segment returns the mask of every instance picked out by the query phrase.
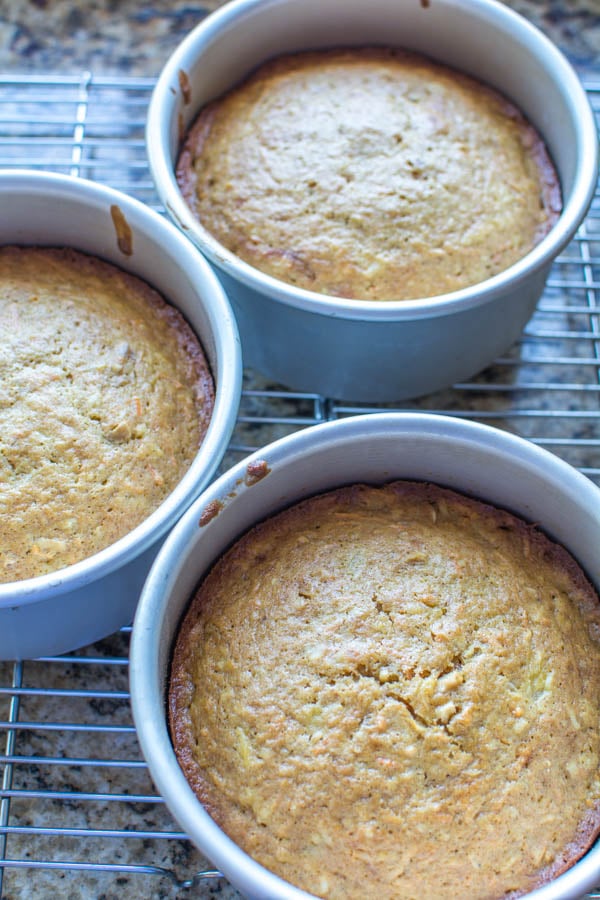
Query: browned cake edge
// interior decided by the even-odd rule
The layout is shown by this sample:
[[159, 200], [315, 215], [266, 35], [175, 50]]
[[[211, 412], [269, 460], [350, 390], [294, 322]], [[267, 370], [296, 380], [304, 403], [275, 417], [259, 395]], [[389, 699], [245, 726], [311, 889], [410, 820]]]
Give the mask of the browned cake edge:
[[[363, 47], [353, 48], [353, 52], [367, 55], [371, 58], [388, 59], [414, 57], [427, 61], [442, 71], [449, 72], [461, 83], [477, 85], [480, 90], [502, 101], [506, 115], [513, 119], [518, 128], [522, 145], [526, 147], [539, 172], [542, 203], [547, 212], [547, 216], [535, 235], [535, 244], [539, 243], [558, 221], [562, 208], [562, 194], [559, 180], [545, 143], [537, 130], [528, 121], [519, 108], [497, 90], [470, 76], [418, 53], [400, 48]], [[182, 141], [176, 165], [176, 180], [186, 203], [198, 218], [197, 191], [197, 177], [194, 165], [195, 160], [202, 155], [205, 144], [209, 140], [212, 127], [221, 102], [226, 96], [251, 80], [258, 71], [270, 77], [287, 68], [289, 60], [302, 56], [317, 59], [325, 55], [331, 56], [349, 48], [341, 47], [315, 51], [305, 51], [278, 56], [259, 65], [221, 97], [214, 100], [201, 109]]]
[[[190, 392], [193, 403], [195, 437], [190, 449], [186, 472], [201, 447], [212, 418], [215, 401], [215, 383], [200, 339], [195, 333], [183, 314], [141, 276], [128, 272], [117, 264], [91, 253], [68, 246], [49, 246], [33, 244], [7, 244], [0, 246], [2, 257], [16, 263], [15, 268], [27, 273], [29, 261], [35, 258], [53, 261], [70, 271], [81, 273], [82, 279], [89, 278], [114, 286], [115, 292], [132, 293], [138, 305], [136, 315], [143, 316], [145, 311], [152, 322], [163, 324], [173, 339], [182, 377]], [[132, 527], [137, 527], [141, 522], [154, 513], [166, 498], [166, 494]], [[36, 284], [30, 278], [32, 290]], [[80, 560], [69, 560], [69, 565]], [[87, 553], [79, 559], [88, 558]], [[177, 486], [175, 482], [169, 492]], [[62, 565], [50, 571], [56, 571]]]
[[[185, 664], [193, 641], [193, 628], [204, 609], [202, 596], [198, 589], [185, 613], [177, 634], [173, 650], [168, 685], [167, 719], [173, 745], [179, 763], [188, 783], [210, 816], [219, 824], [222, 820], [220, 809], [212, 800], [208, 781], [194, 756], [194, 743], [189, 711], [195, 687]], [[598, 594], [573, 556], [561, 545], [548, 538], [538, 527], [503, 509], [436, 484], [424, 482], [398, 481], [378, 486], [401, 490], [404, 494], [419, 497], [425, 502], [448, 498], [476, 508], [479, 515], [512, 529], [529, 542], [535, 552], [542, 554], [545, 559], [565, 571], [577, 590], [581, 611], [595, 637], [600, 641], [600, 604]], [[600, 801], [596, 801], [581, 821], [572, 840], [551, 864], [532, 874], [534, 879], [528, 888], [507, 894], [505, 898], [516, 898], [554, 879], [574, 865], [589, 849], [600, 833]], [[239, 552], [240, 546], [254, 534], [269, 528], [272, 516], [252, 527], [220, 558]], [[354, 484], [325, 493], [344, 497], [374, 485]], [[297, 510], [312, 502], [310, 496], [275, 515], [280, 516], [297, 515]]]

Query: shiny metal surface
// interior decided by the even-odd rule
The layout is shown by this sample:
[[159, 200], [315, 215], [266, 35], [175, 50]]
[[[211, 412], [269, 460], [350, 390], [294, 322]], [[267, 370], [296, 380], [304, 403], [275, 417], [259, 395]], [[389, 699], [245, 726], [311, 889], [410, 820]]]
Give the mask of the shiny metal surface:
[[[239, 898], [239, 893], [204, 859], [173, 820], [151, 780], [141, 754], [130, 715], [128, 684], [128, 627], [120, 632], [76, 653], [33, 661], [0, 663], [0, 726], [2, 781], [0, 789], [0, 893], [7, 898], [62, 895], [69, 890], [80, 898], [201, 897]], [[397, 408], [446, 413], [501, 427], [553, 452], [600, 485], [600, 328], [600, 200], [597, 196], [584, 225], [556, 262], [534, 316], [513, 347], [477, 378]], [[129, 193], [156, 210], [163, 211], [146, 166], [144, 140], [146, 108], [155, 81], [151, 78], [112, 77], [80, 72], [69, 75], [0, 76], [0, 163], [3, 168], [33, 167], [91, 179]], [[327, 421], [379, 410], [354, 400], [340, 403], [324, 395], [292, 393], [246, 370], [241, 407], [225, 462], [231, 465], [278, 437]], [[587, 95], [600, 115], [600, 71], [585, 76]], [[600, 880], [588, 897], [600, 900]]]
[[[318, 492], [353, 482], [383, 482], [399, 478], [434, 481], [491, 502], [534, 522], [572, 552], [600, 590], [600, 490], [585, 477], [549, 453], [503, 431], [451, 417], [414, 413], [379, 413], [326, 423], [279, 440], [238, 464], [207, 488], [175, 527], [158, 555], [142, 592], [133, 628], [130, 666], [132, 707], [140, 744], [155, 783], [177, 821], [203, 853], [249, 898], [306, 898], [310, 895], [285, 883], [244, 854], [215, 824], [196, 798], [178, 766], [169, 737], [165, 713], [165, 687], [172, 643], [182, 614], [199, 580], [218, 556], [251, 525], [290, 504]], [[595, 847], [567, 873], [529, 896], [545, 900], [581, 896], [600, 878], [600, 847]], [[256, 483], [246, 481], [246, 472], [260, 460], [269, 473]], [[218, 513], [199, 528], [202, 512], [208, 508], [218, 508]]]
[[[216, 380], [215, 410], [205, 438], [186, 475], [161, 505], [143, 523], [113, 545], [83, 561], [50, 574], [0, 586], [0, 659], [21, 659], [68, 651], [110, 634], [130, 622], [146, 573], [166, 532], [212, 477], [227, 447], [235, 423], [241, 387], [241, 359], [237, 329], [227, 300], [213, 273], [187, 241], [166, 220], [125, 195], [88, 181], [47, 173], [18, 170], [0, 173], [0, 207], [11, 212], [0, 221], [0, 243], [65, 245], [96, 254], [147, 280], [183, 312], [202, 342]], [[132, 253], [122, 252], [110, 211], [117, 206], [132, 232]]]
[[[318, 0], [235, 0], [200, 23], [173, 53], [160, 76], [149, 107], [147, 130], [148, 163], [167, 213], [215, 266], [236, 311], [246, 363], [290, 388], [368, 402], [392, 402], [419, 396], [472, 376], [513, 343], [532, 314], [545, 285], [551, 263], [576, 232], [588, 209], [597, 179], [597, 138], [591, 109], [575, 73], [560, 51], [527, 21], [496, 0], [440, 0], [433, 4], [399, 3], [394, 0], [333, 0], [325, 4]], [[181, 196], [173, 170], [181, 133], [202, 106], [236, 82], [246, 71], [273, 54], [310, 47], [393, 42], [417, 50], [478, 77], [505, 92], [541, 130], [555, 161], [563, 188], [564, 210], [556, 226], [524, 259], [482, 284], [431, 299], [381, 303], [328, 297], [284, 284], [240, 261], [213, 238], [194, 217]]]

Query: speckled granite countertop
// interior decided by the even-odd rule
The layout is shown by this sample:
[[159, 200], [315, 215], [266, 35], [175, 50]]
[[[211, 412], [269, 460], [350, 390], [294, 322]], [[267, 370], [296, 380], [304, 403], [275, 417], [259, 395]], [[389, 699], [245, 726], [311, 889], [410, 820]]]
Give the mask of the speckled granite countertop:
[[[144, 5], [137, 0], [92, 0], [76, 3], [54, 0], [5, 0], [0, 6], [0, 71], [27, 72], [33, 71], [74, 72], [87, 69], [95, 73], [157, 75], [165, 59], [183, 36], [208, 12], [222, 5], [218, 0], [206, 0], [201, 4], [179, 0], [154, 0]], [[545, 31], [567, 54], [573, 63], [583, 68], [593, 65], [600, 56], [600, 0], [512, 0], [509, 4]]]
[[[59, 0], [0, 0], [0, 74], [76, 74], [157, 76], [170, 52], [199, 20], [222, 3], [212, 0], [200, 4], [184, 0], [90, 0], [74, 4]], [[76, 798], [65, 803], [49, 800], [42, 807], [34, 792], [65, 791], [145, 795], [153, 789], [143, 769], [124, 769], [48, 766], [20, 765], [13, 775], [13, 788], [26, 793], [13, 803], [12, 820], [26, 827], [63, 824], [75, 829], [136, 829], [147, 832], [177, 830], [163, 807], [142, 802], [99, 804]], [[83, 847], [60, 835], [45, 837], [47, 859], [89, 859], [95, 863], [117, 862], [125, 868], [118, 874], [11, 867], [5, 871], [1, 894], [2, 900], [51, 897], [56, 894], [75, 900], [127, 900], [140, 897], [174, 898], [219, 896], [227, 900], [240, 896], [221, 879], [207, 881], [188, 890], [161, 876], [127, 874], [126, 865], [139, 865], [139, 843], [106, 839]], [[91, 689], [91, 667], [67, 662], [59, 664], [28, 663], [24, 682], [57, 692], [51, 701], [33, 696], [22, 700], [22, 718], [29, 721], [92, 721], [99, 731], [94, 735], [92, 752], [99, 758], [111, 759], [117, 742], [120, 759], [139, 759], [139, 751], [130, 727], [126, 668], [113, 662], [95, 666], [93, 689], [108, 695], [86, 699], [85, 692]], [[511, 0], [510, 5], [534, 22], [558, 44], [582, 74], [600, 66], [600, 0]], [[22, 757], [85, 758], [90, 752], [89, 735], [58, 729], [52, 735], [24, 729], [12, 751]], [[150, 837], [144, 843], [144, 864], [163, 867], [186, 877], [208, 865], [186, 841], [162, 842], [157, 851]], [[10, 836], [9, 858], [27, 859], [30, 855], [27, 834]], [[102, 653], [108, 658], [127, 657], [126, 639], [119, 634], [105, 643]], [[10, 685], [13, 675], [8, 664], [0, 664], [0, 685]], [[82, 691], [80, 698], [62, 701], [59, 693], [65, 689]], [[0, 696], [0, 719], [8, 718], [8, 701]], [[101, 731], [108, 722], [116, 731]], [[257, 386], [251, 375], [245, 386]], [[0, 834], [0, 863], [2, 858], [2, 838]], [[437, 408], [445, 408], [440, 397]]]

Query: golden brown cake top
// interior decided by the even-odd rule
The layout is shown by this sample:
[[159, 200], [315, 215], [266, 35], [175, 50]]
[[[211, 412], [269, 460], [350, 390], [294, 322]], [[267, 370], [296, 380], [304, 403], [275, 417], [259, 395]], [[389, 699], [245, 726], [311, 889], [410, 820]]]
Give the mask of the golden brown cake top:
[[308, 52], [285, 56], [266, 63], [235, 89], [203, 110], [186, 138], [178, 162], [177, 177], [185, 199], [206, 229], [240, 258], [268, 274], [302, 288], [341, 297], [374, 300], [400, 300], [434, 296], [478, 283], [507, 268], [526, 254], [551, 227], [561, 206], [557, 177], [540, 138], [515, 107], [497, 93], [466, 76], [411, 52], [367, 48]]
[[110, 264], [74, 250], [6, 246], [0, 248], [0, 576], [0, 582], [15, 581], [53, 571], [80, 560], [113, 543], [148, 516], [176, 486], [194, 458], [210, 420], [214, 394], [212, 380], [201, 346], [183, 316], [146, 283]]
[[175, 649], [170, 684], [170, 721], [175, 748], [186, 776], [212, 816], [235, 841], [267, 867], [310, 892], [328, 898], [384, 897], [426, 898], [515, 896], [556, 875], [584, 852], [598, 829], [599, 773], [600, 603], [571, 556], [532, 527], [504, 512], [436, 486], [399, 481], [383, 488], [355, 485], [302, 502], [250, 531], [216, 564], [202, 584], [182, 625]]

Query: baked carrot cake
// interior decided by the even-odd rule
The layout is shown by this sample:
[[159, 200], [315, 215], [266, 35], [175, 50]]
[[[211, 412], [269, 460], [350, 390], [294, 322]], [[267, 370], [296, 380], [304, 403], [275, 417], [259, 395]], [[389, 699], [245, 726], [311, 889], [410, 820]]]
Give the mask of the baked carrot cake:
[[381, 301], [432, 297], [476, 284], [500, 272], [526, 255], [554, 225], [561, 207], [559, 180], [541, 137], [515, 106], [493, 89], [472, 78], [410, 51], [381, 48], [348, 48], [288, 54], [264, 63], [241, 84], [203, 108], [183, 142], [177, 165], [177, 180], [189, 206], [206, 230], [233, 254], [266, 274], [308, 290], [346, 298]]
[[205, 355], [194, 333], [181, 314], [145, 282], [100, 259], [71, 249], [0, 246], [0, 560], [0, 582], [11, 582], [47, 573], [84, 559], [121, 538], [157, 508], [187, 471], [208, 427], [214, 403], [213, 381]]
[[169, 714], [173, 742], [181, 767], [208, 812], [232, 839], [267, 868], [318, 897], [363, 900], [365, 896], [392, 898], [499, 898], [520, 896], [560, 874], [587, 850], [599, 829], [600, 600], [572, 556], [531, 525], [509, 513], [436, 485], [400, 481], [383, 486], [353, 485], [310, 498], [255, 526], [216, 562], [200, 586], [181, 625], [174, 650], [169, 687]]

